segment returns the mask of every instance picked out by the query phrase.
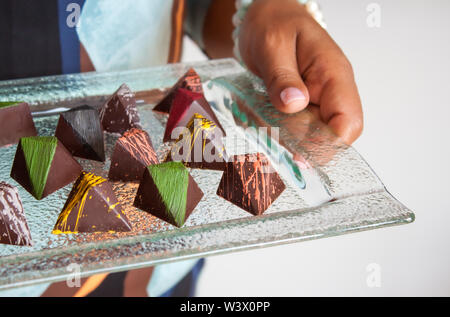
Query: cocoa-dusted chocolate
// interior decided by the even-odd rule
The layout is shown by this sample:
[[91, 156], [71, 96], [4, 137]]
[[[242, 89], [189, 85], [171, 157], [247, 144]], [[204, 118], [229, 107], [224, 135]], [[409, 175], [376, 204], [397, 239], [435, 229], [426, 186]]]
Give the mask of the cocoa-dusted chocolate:
[[64, 113], [60, 115], [55, 135], [64, 146], [76, 157], [103, 162], [105, 161], [105, 147], [102, 127], [100, 121], [99, 115], [97, 110], [89, 106], [82, 106]]
[[221, 130], [217, 128], [216, 124], [199, 114], [195, 113], [187, 125], [188, 131], [189, 133], [181, 135], [177, 141], [173, 145], [165, 161], [180, 161], [186, 166], [192, 168], [220, 170], [224, 170], [228, 158], [222, 141], [222, 134]]
[[100, 119], [104, 130], [108, 132], [122, 134], [132, 128], [140, 128], [140, 120], [136, 104], [135, 95], [126, 84], [123, 84], [108, 100], [102, 108], [100, 112]]
[[4, 182], [0, 182], [0, 244], [6, 244], [22, 246], [33, 246], [30, 230], [27, 223], [22, 204], [17, 188]]
[[76, 180], [81, 173], [82, 169], [78, 162], [74, 159], [70, 153], [56, 137], [25, 137], [20, 140], [16, 152], [11, 173], [11, 177], [15, 180], [32, 195], [37, 199], [40, 200]]
[[141, 181], [134, 203], [134, 206], [143, 210], [177, 227], [182, 227], [203, 196], [203, 193], [184, 165], [179, 162], [169, 162], [160, 164], [148, 166]]
[[286, 187], [279, 175], [273, 168], [268, 159], [264, 154], [260, 153], [232, 156], [228, 162], [218, 188], [217, 194], [227, 200], [248, 212], [254, 215], [262, 215], [274, 201], [279, 197]]
[[165, 96], [153, 109], [155, 111], [169, 114], [177, 89], [183, 88], [197, 93], [203, 94], [203, 90], [201, 80], [199, 76], [192, 67], [178, 80], [178, 81], [169, 91]]
[[132, 227], [122, 209], [122, 207], [113, 191], [111, 184], [105, 179], [90, 173], [83, 172], [76, 182], [56, 223], [52, 232], [54, 234], [69, 234], [84, 233], [107, 232], [111, 233], [131, 231]]
[[126, 132], [125, 132], [123, 136], [117, 140], [111, 159], [111, 164], [108, 177], [110, 180], [117, 181], [140, 181], [147, 166], [160, 163], [152, 144], [150, 137], [146, 131], [138, 129], [132, 129]]
[[32, 118], [30, 108], [28, 104], [23, 102], [0, 102], [0, 147], [12, 144], [16, 144], [22, 137], [32, 136], [36, 136], [37, 132]]
[[178, 89], [175, 94], [165, 131], [163, 141], [165, 142], [178, 139], [183, 130], [177, 128], [186, 128], [188, 123], [194, 115], [196, 113], [202, 116], [216, 124], [225, 137], [225, 132], [214, 112], [211, 107], [202, 94], [192, 92], [186, 89]]

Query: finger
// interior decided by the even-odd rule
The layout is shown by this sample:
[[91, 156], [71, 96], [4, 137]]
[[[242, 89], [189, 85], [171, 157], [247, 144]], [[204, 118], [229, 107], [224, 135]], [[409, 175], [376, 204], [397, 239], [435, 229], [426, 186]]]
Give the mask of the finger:
[[321, 119], [330, 126], [337, 135], [342, 138], [345, 143], [350, 144], [356, 140], [362, 132], [363, 126], [363, 116], [361, 103], [354, 77], [352, 68], [342, 51], [325, 30], [318, 25], [312, 18], [304, 20], [304, 25], [299, 31], [296, 50], [299, 69], [305, 81], [310, 97], [310, 102], [319, 106], [320, 110]]
[[320, 107], [320, 112], [322, 120], [329, 125], [338, 136], [342, 138], [345, 143], [350, 144], [354, 142], [361, 134], [363, 129], [363, 115], [361, 103], [357, 88], [352, 76], [346, 75], [336, 75], [325, 82], [321, 90], [319, 103]]
[[286, 113], [294, 113], [303, 110], [309, 104], [309, 95], [308, 90], [299, 73], [296, 55], [296, 46], [295, 37], [290, 38], [285, 36], [278, 36], [274, 35], [270, 40], [266, 42], [261, 54], [256, 55], [261, 57], [258, 64], [256, 63], [260, 76], [264, 79], [272, 104], [279, 110]]

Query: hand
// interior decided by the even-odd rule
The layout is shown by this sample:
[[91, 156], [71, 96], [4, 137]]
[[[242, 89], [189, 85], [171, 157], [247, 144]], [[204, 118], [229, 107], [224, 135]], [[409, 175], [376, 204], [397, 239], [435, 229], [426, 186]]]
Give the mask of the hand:
[[321, 119], [330, 126], [337, 135], [342, 138], [345, 143], [350, 144], [360, 136], [363, 126], [363, 119], [362, 108], [351, 65], [341, 50], [328, 34], [310, 15], [304, 6], [299, 4], [296, 0], [256, 0], [250, 7], [242, 24], [239, 42], [241, 56], [250, 70], [263, 79], [267, 87], [271, 101], [276, 108], [285, 113], [293, 113], [303, 110], [311, 103], [319, 106]]

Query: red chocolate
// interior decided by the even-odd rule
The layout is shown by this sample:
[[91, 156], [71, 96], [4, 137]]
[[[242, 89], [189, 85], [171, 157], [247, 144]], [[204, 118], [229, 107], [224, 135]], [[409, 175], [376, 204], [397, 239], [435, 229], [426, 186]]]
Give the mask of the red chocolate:
[[169, 91], [165, 97], [155, 106], [153, 110], [156, 111], [169, 114], [174, 98], [176, 94], [176, 90], [182, 88], [198, 93], [203, 93], [202, 83], [199, 76], [194, 69], [190, 68]]
[[171, 108], [163, 140], [165, 142], [178, 139], [179, 133], [174, 134], [174, 130], [178, 127], [186, 127], [191, 119], [196, 113], [215, 123], [222, 132], [224, 137], [226, 136], [225, 132], [214, 112], [211, 107], [202, 94], [197, 93], [184, 89], [178, 89]]

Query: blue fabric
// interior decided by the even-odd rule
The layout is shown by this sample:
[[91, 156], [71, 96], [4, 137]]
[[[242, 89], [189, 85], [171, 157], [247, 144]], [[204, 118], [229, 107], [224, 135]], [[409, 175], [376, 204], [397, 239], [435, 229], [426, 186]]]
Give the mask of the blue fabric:
[[[199, 277], [203, 268], [205, 262], [204, 258], [199, 260], [191, 260], [156, 266], [147, 290], [151, 296], [158, 297], [191, 297], [195, 296], [196, 289]], [[32, 286], [0, 291], [0, 297], [39, 297], [51, 285], [47, 283]], [[168, 281], [167, 277], [172, 275], [174, 278]], [[180, 263], [174, 267], [175, 263]], [[169, 288], [166, 287], [170, 284]]]
[[80, 73], [80, 43], [76, 29], [77, 28], [74, 22], [79, 19], [85, 0], [58, 0], [58, 9], [59, 29], [61, 52], [62, 65], [61, 69], [63, 74]]
[[154, 268], [151, 279], [147, 287], [147, 292], [150, 296], [155, 297], [159, 297], [170, 289], [177, 285], [193, 268], [197, 264], [198, 260], [196, 259], [190, 259], [171, 263], [158, 265]]
[[196, 294], [196, 290], [199, 278], [202, 270], [204, 266], [205, 260], [201, 258], [195, 265], [192, 269], [180, 282], [170, 289], [164, 293], [159, 296], [162, 297], [194, 297]]

